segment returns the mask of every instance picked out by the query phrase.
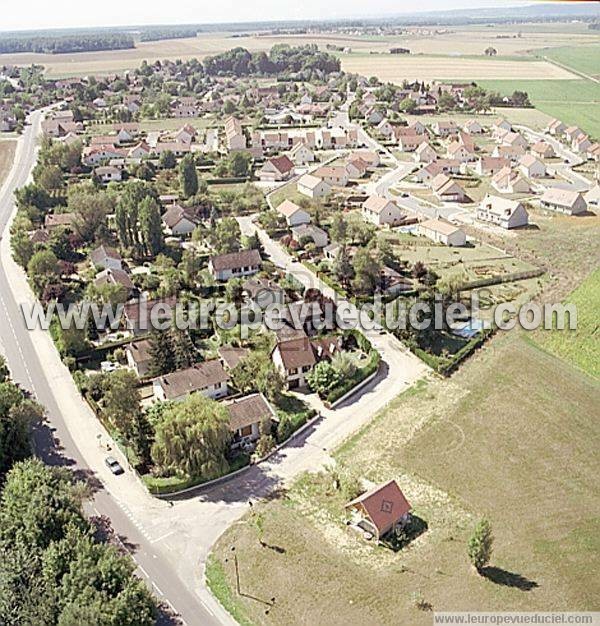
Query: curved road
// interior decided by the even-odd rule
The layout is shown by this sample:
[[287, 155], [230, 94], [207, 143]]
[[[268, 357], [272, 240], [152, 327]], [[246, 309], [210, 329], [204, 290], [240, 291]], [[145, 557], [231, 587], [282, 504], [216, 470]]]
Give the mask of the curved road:
[[[12, 170], [0, 192], [0, 232], [2, 236], [3, 257], [0, 266], [0, 345], [16, 382], [33, 393], [47, 409], [47, 423], [35, 433], [36, 453], [48, 464], [67, 464], [87, 475], [94, 475], [86, 465], [66, 426], [63, 412], [65, 408], [53, 382], [52, 363], [41, 363], [32, 342], [32, 333], [26, 328], [11, 287], [10, 269], [5, 255], [9, 246], [8, 224], [14, 207], [14, 190], [26, 183], [36, 158], [42, 112], [36, 111], [30, 115], [30, 121], [19, 141]], [[180, 579], [169, 561], [158, 548], [131, 520], [125, 508], [112, 497], [102, 476], [95, 476], [100, 480], [91, 507], [93, 513], [105, 515], [111, 519], [114, 529], [137, 563], [140, 574], [147, 579], [158, 598], [170, 604], [188, 625], [214, 625], [232, 622], [228, 615], [215, 606], [211, 608]], [[169, 504], [159, 503], [167, 508]]]

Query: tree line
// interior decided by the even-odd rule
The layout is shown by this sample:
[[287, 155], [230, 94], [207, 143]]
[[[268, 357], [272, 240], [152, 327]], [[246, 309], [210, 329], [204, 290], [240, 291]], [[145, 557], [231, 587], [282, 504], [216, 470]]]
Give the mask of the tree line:
[[25, 37], [27, 36], [0, 38], [0, 53], [18, 53], [22, 52], [55, 54], [94, 51], [114, 50], [134, 48], [134, 41], [132, 36], [124, 34], [112, 34], [71, 35], [48, 37], [41, 36]]

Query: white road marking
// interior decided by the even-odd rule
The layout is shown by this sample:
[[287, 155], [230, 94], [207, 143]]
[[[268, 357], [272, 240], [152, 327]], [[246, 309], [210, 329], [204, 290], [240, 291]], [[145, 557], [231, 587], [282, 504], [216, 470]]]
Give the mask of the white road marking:
[[150, 541], [150, 543], [155, 543], [161, 541], [170, 536], [176, 531], [172, 530], [155, 539]]

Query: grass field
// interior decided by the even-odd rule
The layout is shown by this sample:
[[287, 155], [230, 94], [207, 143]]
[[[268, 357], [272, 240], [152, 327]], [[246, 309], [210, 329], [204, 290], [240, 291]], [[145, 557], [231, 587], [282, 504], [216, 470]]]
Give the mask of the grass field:
[[0, 187], [3, 184], [12, 166], [16, 147], [16, 141], [2, 139], [0, 142]]
[[[337, 463], [374, 482], [396, 477], [416, 512], [428, 525], [427, 531], [398, 553], [370, 544], [343, 525], [341, 495], [323, 478], [305, 477], [284, 496], [260, 506], [263, 534], [259, 536], [255, 516], [229, 529], [213, 551], [231, 590], [236, 588], [230, 546], [236, 547], [243, 591], [256, 598], [277, 598], [268, 616], [259, 601], [233, 596], [238, 610], [255, 624], [431, 624], [431, 613], [416, 610], [412, 597], [417, 591], [436, 610], [599, 610], [600, 496], [596, 487], [600, 463], [596, 450], [600, 429], [597, 413], [600, 383], [538, 348], [520, 332], [499, 336], [450, 380], [435, 380], [403, 394], [335, 454]], [[476, 575], [467, 562], [466, 542], [475, 520], [484, 515], [493, 523], [496, 548], [485, 577]]]
[[600, 45], [587, 45], [583, 46], [569, 46], [540, 51], [539, 54], [582, 73], [599, 78], [600, 78]]
[[565, 301], [574, 304], [577, 308], [577, 329], [566, 333], [541, 330], [536, 335], [536, 340], [542, 347], [595, 377], [600, 379], [600, 319], [598, 313], [600, 309], [600, 269], [596, 269]]
[[498, 91], [503, 94], [509, 95], [516, 90], [526, 91], [535, 107], [548, 115], [560, 118], [564, 123], [578, 125], [594, 137], [600, 137], [600, 85], [589, 80], [580, 79], [576, 81], [566, 80], [493, 80], [479, 80], [478, 83], [485, 88]]

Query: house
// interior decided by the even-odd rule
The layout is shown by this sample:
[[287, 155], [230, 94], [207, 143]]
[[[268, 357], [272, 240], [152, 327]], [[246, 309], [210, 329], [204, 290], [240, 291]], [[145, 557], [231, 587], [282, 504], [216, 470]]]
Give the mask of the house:
[[540, 178], [546, 176], [546, 167], [544, 163], [536, 158], [533, 154], [526, 154], [520, 159], [519, 166], [524, 175], [530, 178]]
[[271, 182], [287, 180], [293, 175], [294, 169], [294, 164], [290, 158], [286, 155], [270, 158], [268, 159], [258, 171], [257, 173], [261, 181], [266, 182]]
[[376, 169], [380, 164], [380, 156], [377, 151], [369, 150], [356, 150], [351, 153], [351, 158], [355, 158], [357, 157], [366, 162], [369, 169]]
[[221, 363], [226, 370], [231, 370], [235, 367], [245, 358], [250, 354], [250, 350], [247, 348], [239, 347], [228, 344], [229, 345], [220, 346], [217, 350]]
[[467, 147], [458, 141], [454, 141], [447, 147], [446, 155], [448, 158], [457, 160], [462, 163], [464, 163], [478, 159], [473, 150], [471, 152]]
[[527, 140], [520, 133], [512, 132], [508, 132], [500, 136], [500, 140], [503, 145], [510, 146], [517, 146], [523, 148], [523, 149], [527, 148], [528, 144]]
[[104, 183], [116, 181], [122, 181], [122, 172], [119, 168], [109, 165], [107, 166], [100, 166], [95, 168], [94, 172], [94, 176]]
[[493, 135], [496, 136], [502, 132], [512, 132], [512, 125], [504, 118], [499, 118], [493, 123], [492, 127], [493, 131]]
[[153, 390], [155, 399], [159, 401], [181, 401], [193, 393], [197, 392], [211, 399], [218, 399], [228, 395], [228, 384], [230, 377], [219, 360], [213, 359], [158, 377], [153, 380]]
[[387, 118], [383, 118], [376, 126], [378, 132], [385, 137], [388, 138], [392, 135], [393, 131], [392, 125]]
[[569, 215], [574, 215], [583, 213], [587, 211], [587, 203], [582, 193], [576, 190], [572, 190], [556, 188], [549, 188], [543, 194], [540, 200], [541, 206], [543, 208], [552, 210]]
[[545, 127], [545, 132], [555, 136], [559, 136], [563, 134], [566, 129], [566, 125], [559, 120], [555, 118], [549, 122], [546, 128]]
[[280, 342], [276, 345], [271, 354], [273, 362], [283, 375], [286, 381], [288, 388], [292, 389], [306, 387], [307, 383], [306, 377], [317, 361], [313, 346], [308, 337], [300, 337], [295, 339]]
[[431, 188], [439, 199], [446, 202], [464, 202], [468, 200], [468, 198], [463, 188], [454, 180], [442, 173], [440, 173], [431, 180], [430, 183]]
[[278, 304], [285, 304], [286, 294], [284, 290], [275, 282], [269, 279], [256, 277], [252, 277], [244, 282], [242, 288], [247, 301], [252, 303], [264, 309], [271, 305]]
[[416, 162], [430, 163], [436, 160], [438, 156], [434, 148], [432, 148], [430, 144], [424, 141], [415, 149], [414, 158]]
[[363, 177], [367, 172], [368, 164], [359, 157], [354, 157], [345, 163], [345, 167], [347, 174], [350, 179], [358, 179]]
[[154, 322], [166, 322], [172, 320], [177, 302], [175, 295], [170, 297], [154, 299], [149, 300], [144, 298], [134, 301], [126, 303], [123, 310], [126, 328], [135, 335], [145, 333], [152, 329]]
[[175, 142], [187, 144], [189, 145], [194, 142], [197, 136], [197, 132], [195, 128], [189, 124], [186, 124], [173, 134], [173, 139]]
[[90, 253], [90, 259], [95, 267], [103, 269], [122, 269], [122, 258], [118, 251], [114, 248], [102, 245], [101, 245]]
[[248, 444], [254, 443], [261, 435], [261, 426], [263, 422], [279, 421], [273, 409], [263, 395], [259, 393], [255, 393], [238, 399], [235, 399], [225, 404], [229, 415], [229, 427], [233, 435], [232, 448], [236, 448]]
[[584, 194], [584, 197], [588, 206], [589, 205], [600, 206], [600, 186], [597, 182], [589, 191]]
[[480, 175], [485, 175], [492, 176], [505, 167], [510, 167], [510, 161], [504, 157], [480, 157], [478, 161], [475, 164], [473, 168], [476, 173]]
[[554, 148], [548, 143], [543, 141], [539, 141], [531, 147], [531, 153], [535, 156], [541, 159], [546, 158], [554, 158], [555, 154]]
[[369, 125], [375, 126], [379, 124], [385, 117], [384, 112], [379, 109], [375, 108], [370, 108], [365, 115], [365, 120]]
[[128, 367], [134, 370], [137, 375], [141, 378], [147, 376], [150, 370], [152, 361], [151, 350], [151, 344], [149, 340], [145, 339], [132, 342], [125, 347], [125, 351]]
[[122, 269], [114, 268], [108, 268], [101, 271], [95, 278], [93, 282], [94, 286], [98, 288], [107, 285], [119, 285], [123, 287], [129, 296], [135, 290], [135, 286], [132, 281], [128, 273]]
[[423, 139], [421, 135], [413, 134], [408, 135], [401, 135], [398, 139], [398, 145], [401, 151], [406, 152], [411, 152], [416, 150], [419, 146], [422, 143]]
[[231, 116], [224, 121], [224, 129], [226, 142], [226, 146], [229, 151], [240, 150], [246, 149], [247, 143], [241, 122], [236, 117]]
[[499, 157], [508, 159], [511, 163], [515, 164], [526, 154], [526, 150], [520, 146], [515, 146], [499, 145], [494, 148], [492, 155], [494, 157]]
[[311, 163], [315, 161], [315, 155], [311, 148], [302, 141], [296, 143], [290, 151], [289, 156], [293, 163], [297, 165], [305, 165]]
[[409, 520], [411, 507], [395, 480], [391, 480], [383, 484], [375, 487], [345, 505], [346, 512], [350, 514], [353, 524], [362, 530], [370, 534], [378, 541], [387, 534], [398, 527], [406, 524]]
[[208, 267], [210, 272], [217, 281], [226, 281], [233, 277], [239, 277], [253, 275], [259, 271], [262, 263], [259, 251], [255, 249], [241, 251], [218, 255], [210, 257]]
[[44, 219], [44, 227], [47, 231], [51, 231], [57, 228], [64, 228], [69, 230], [73, 229], [76, 223], [76, 215], [72, 213], [60, 213], [58, 214], [47, 214]]
[[362, 213], [364, 218], [368, 221], [378, 226], [388, 225], [392, 226], [400, 222], [404, 219], [404, 215], [396, 203], [382, 196], [376, 195], [370, 195], [362, 204]]
[[162, 221], [168, 234], [176, 236], [183, 236], [190, 235], [198, 225], [198, 221], [193, 211], [189, 208], [175, 204], [169, 207], [162, 217]]
[[291, 228], [292, 236], [296, 242], [300, 243], [305, 239], [310, 239], [314, 244], [316, 248], [321, 249], [325, 247], [329, 242], [327, 232], [317, 226], [309, 224], [300, 224], [302, 225], [295, 226]]
[[442, 137], [446, 137], [457, 132], [457, 127], [455, 120], [441, 120], [435, 122], [432, 126], [433, 132], [438, 136]]
[[420, 122], [421, 121], [417, 120], [408, 125], [408, 129], [412, 131], [414, 134], [423, 135], [426, 133], [426, 129], [425, 125]]
[[600, 143], [596, 142], [589, 147], [587, 152], [587, 156], [589, 160], [592, 160], [597, 162], [600, 161]]
[[466, 245], [466, 235], [463, 230], [447, 222], [437, 219], [430, 219], [418, 224], [417, 231], [420, 236], [424, 236], [433, 241], [448, 246], [458, 247]]
[[322, 179], [312, 174], [305, 174], [297, 182], [297, 191], [313, 199], [323, 197], [327, 195], [331, 192], [331, 185]]
[[463, 130], [471, 134], [481, 134], [484, 130], [480, 123], [476, 119], [471, 119], [466, 122], [463, 126]]
[[518, 193], [531, 193], [531, 188], [528, 181], [518, 172], [513, 170], [509, 166], [503, 168], [492, 177], [491, 184], [496, 190], [500, 192], [513, 194]]
[[286, 199], [276, 208], [276, 211], [285, 218], [287, 225], [291, 227], [310, 223], [311, 219], [309, 214], [303, 209], [293, 202]]
[[584, 134], [582, 130], [577, 126], [570, 126], [565, 129], [564, 132], [565, 137], [571, 142], [577, 137], [580, 135]]
[[586, 154], [588, 150], [592, 145], [592, 143], [588, 135], [582, 133], [575, 137], [572, 142], [572, 149], [580, 153]]
[[327, 183], [331, 186], [345, 187], [348, 183], [348, 172], [344, 166], [323, 166], [314, 171], [313, 174]]
[[477, 210], [477, 218], [478, 220], [494, 224], [505, 229], [511, 229], [528, 225], [528, 214], [524, 206], [521, 202], [487, 194]]

